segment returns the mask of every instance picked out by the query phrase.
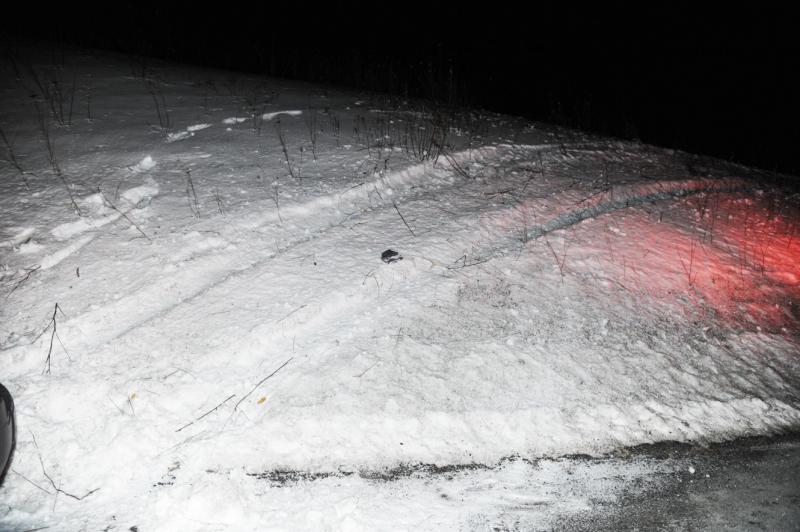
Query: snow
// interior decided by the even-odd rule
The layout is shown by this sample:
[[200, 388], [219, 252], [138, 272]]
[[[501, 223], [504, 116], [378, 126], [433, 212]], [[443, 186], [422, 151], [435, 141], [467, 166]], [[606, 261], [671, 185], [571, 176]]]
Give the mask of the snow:
[[204, 123], [202, 124], [197, 124], [189, 126], [186, 128], [188, 132], [192, 133], [206, 129], [212, 127], [212, 126], [213, 125]]
[[31, 239], [31, 238], [35, 233], [35, 228], [31, 227], [19, 228], [9, 227], [9, 232], [14, 234], [11, 237], [0, 242], [0, 248], [11, 248], [23, 244]]
[[[558, 516], [617, 498], [626, 481], [656, 482], [658, 469], [645, 461], [608, 464], [561, 459], [574, 453], [601, 456], [620, 447], [664, 440], [708, 442], [798, 427], [799, 218], [796, 197], [754, 191], [751, 170], [711, 160], [699, 176], [692, 156], [638, 144], [600, 139], [492, 114], [461, 113], [448, 125], [447, 150], [434, 158], [422, 148], [434, 114], [412, 103], [248, 77], [229, 84], [228, 74], [155, 62], [145, 74], [159, 80], [172, 130], [155, 130], [156, 109], [147, 85], [119, 58], [72, 52], [63, 68], [35, 49], [19, 49], [15, 60], [53, 78], [69, 67], [78, 83], [72, 124], [48, 123], [64, 181], [53, 173], [24, 74], [17, 79], [9, 62], [2, 63], [0, 120], [30, 185], [11, 164], [0, 165], [0, 378], [16, 399], [19, 431], [16, 460], [0, 495], [0, 522], [14, 528], [84, 529], [139, 526], [141, 530], [304, 529], [475, 529], [522, 518], [523, 528], [548, 528]], [[294, 119], [258, 128], [246, 91], [279, 95], [264, 105], [263, 121], [287, 114]], [[87, 119], [83, 84], [91, 74], [92, 119]], [[386, 249], [396, 250], [404, 260], [382, 262]]]
[[144, 157], [141, 161], [134, 166], [133, 169], [136, 172], [143, 172], [151, 170], [156, 166], [156, 163], [150, 155]]
[[298, 116], [302, 115], [302, 110], [286, 110], [284, 111], [280, 111], [265, 113], [261, 116], [263, 120], [271, 120], [281, 115], [294, 116]]

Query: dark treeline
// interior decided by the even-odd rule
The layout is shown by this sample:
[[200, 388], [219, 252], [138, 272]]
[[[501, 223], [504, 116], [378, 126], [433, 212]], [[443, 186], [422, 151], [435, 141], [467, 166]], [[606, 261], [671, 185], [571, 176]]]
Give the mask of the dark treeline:
[[481, 6], [479, 13], [470, 12], [467, 4], [369, 3], [328, 2], [324, 5], [237, 4], [163, 3], [122, 2], [94, 7], [16, 7], [3, 23], [5, 40], [38, 39], [120, 51], [190, 63], [430, 99], [449, 104], [476, 106], [610, 135], [703, 153], [768, 169], [800, 175], [798, 76], [800, 69], [800, 41], [793, 33], [799, 20], [790, 10], [759, 5], [730, 12], [731, 8], [677, 9], [673, 3], [657, 9], [615, 5], [559, 7], [557, 3], [530, 4], [525, 11], [515, 6]]

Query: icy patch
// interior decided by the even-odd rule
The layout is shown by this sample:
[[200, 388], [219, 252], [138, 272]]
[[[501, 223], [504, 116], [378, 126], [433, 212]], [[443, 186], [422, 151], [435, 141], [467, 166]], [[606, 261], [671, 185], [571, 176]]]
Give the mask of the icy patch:
[[142, 159], [142, 160], [133, 167], [133, 170], [137, 172], [149, 171], [156, 166], [156, 163], [152, 157], [149, 155]]
[[298, 110], [288, 110], [284, 111], [279, 111], [270, 113], [266, 113], [262, 115], [262, 119], [267, 120], [271, 120], [276, 117], [280, 115], [298, 116], [302, 115], [302, 111]]

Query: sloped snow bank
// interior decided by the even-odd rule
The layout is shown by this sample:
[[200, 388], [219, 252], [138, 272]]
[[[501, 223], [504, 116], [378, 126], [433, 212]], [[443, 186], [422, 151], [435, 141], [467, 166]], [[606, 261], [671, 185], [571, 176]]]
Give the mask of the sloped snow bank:
[[[788, 198], [753, 191], [745, 174], [710, 167], [704, 179], [691, 175], [681, 155], [635, 144], [567, 138], [541, 127], [510, 125], [504, 117], [485, 117], [490, 129], [452, 137], [453, 148], [422, 161], [397, 132], [421, 131], [422, 112], [359, 114], [352, 94], [318, 94], [289, 86], [264, 114], [318, 105], [281, 122], [281, 138], [265, 129], [198, 127], [248, 115], [240, 99], [219, 94], [210, 106], [200, 88], [183, 82], [163, 85], [172, 123], [185, 125], [181, 142], [166, 142], [142, 114], [152, 97], [126, 67], [80, 58], [99, 87], [93, 102], [110, 110], [106, 116], [54, 131], [71, 193], [80, 203], [83, 216], [76, 219], [63, 188], [37, 176], [28, 191], [16, 173], [2, 167], [0, 377], [16, 397], [20, 436], [14, 469], [0, 492], [4, 522], [67, 529], [114, 525], [214, 530], [277, 523], [275, 528], [383, 528], [389, 515], [407, 528], [425, 527], [413, 514], [441, 512], [440, 529], [482, 522], [463, 505], [496, 508], [503, 486], [539, 482], [542, 471], [553, 471], [563, 495], [576, 504], [603, 491], [598, 485], [565, 482], [561, 466], [532, 467], [529, 462], [570, 453], [600, 454], [616, 447], [660, 440], [705, 441], [780, 431], [800, 425], [798, 335], [797, 217]], [[17, 149], [46, 178], [47, 161], [37, 156], [39, 125], [24, 112], [27, 93], [8, 76], [4, 113], [20, 125]], [[414, 478], [377, 488], [367, 479], [414, 463], [493, 467], [454, 474], [451, 483]], [[319, 481], [274, 489], [264, 481], [284, 472]], [[199, 74], [172, 66], [162, 71], [182, 82]], [[386, 265], [380, 255], [391, 247], [404, 258]], [[440, 491], [465, 500], [459, 505], [438, 496]]]

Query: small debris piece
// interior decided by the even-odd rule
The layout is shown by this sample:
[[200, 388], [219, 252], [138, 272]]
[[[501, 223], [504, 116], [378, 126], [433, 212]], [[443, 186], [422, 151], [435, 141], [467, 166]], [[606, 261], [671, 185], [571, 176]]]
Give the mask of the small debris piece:
[[391, 249], [386, 249], [381, 255], [381, 260], [386, 263], [392, 263], [403, 259], [403, 257], [397, 252]]

